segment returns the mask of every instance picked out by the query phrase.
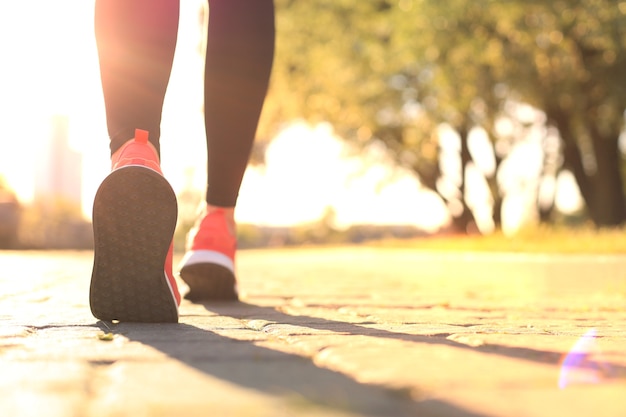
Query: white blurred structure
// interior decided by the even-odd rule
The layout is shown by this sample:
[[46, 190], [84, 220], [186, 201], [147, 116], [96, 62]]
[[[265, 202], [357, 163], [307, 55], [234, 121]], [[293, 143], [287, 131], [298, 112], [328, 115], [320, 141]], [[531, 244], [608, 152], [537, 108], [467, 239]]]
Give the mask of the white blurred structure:
[[68, 141], [69, 121], [68, 116], [56, 115], [51, 117], [50, 140], [46, 141], [39, 158], [36, 169], [34, 200], [45, 204], [60, 202], [81, 208], [82, 198], [82, 155], [71, 148]]

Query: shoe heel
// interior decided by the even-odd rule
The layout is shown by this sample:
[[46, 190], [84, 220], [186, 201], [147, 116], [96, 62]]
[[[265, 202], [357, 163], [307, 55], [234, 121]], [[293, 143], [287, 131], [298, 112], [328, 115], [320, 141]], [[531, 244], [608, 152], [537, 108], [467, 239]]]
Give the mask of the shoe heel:
[[117, 320], [127, 322], [178, 322], [178, 306], [170, 288], [164, 270], [164, 266], [176, 225], [177, 213], [176, 197], [169, 183], [158, 173], [150, 169], [137, 166], [128, 166], [113, 171], [103, 182], [98, 190], [94, 201], [93, 216], [94, 244], [94, 261], [90, 289], [90, 305], [93, 315], [102, 320]]

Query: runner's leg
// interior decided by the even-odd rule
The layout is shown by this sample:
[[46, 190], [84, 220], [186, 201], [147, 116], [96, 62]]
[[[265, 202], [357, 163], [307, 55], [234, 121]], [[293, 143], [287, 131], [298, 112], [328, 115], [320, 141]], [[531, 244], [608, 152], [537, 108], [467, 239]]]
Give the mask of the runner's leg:
[[179, 17], [179, 0], [97, 0], [95, 7], [95, 30], [98, 49], [102, 84], [106, 111], [108, 132], [111, 140], [111, 155], [133, 136], [136, 128], [149, 131], [149, 140], [159, 153], [160, 124], [163, 102], [171, 71], [177, 36]]
[[208, 156], [208, 186], [206, 198], [209, 205], [234, 208], [244, 172], [247, 166], [263, 103], [267, 91], [273, 59], [275, 31], [274, 24], [274, 6], [272, 0], [209, 0], [209, 18], [205, 74], [205, 116]]

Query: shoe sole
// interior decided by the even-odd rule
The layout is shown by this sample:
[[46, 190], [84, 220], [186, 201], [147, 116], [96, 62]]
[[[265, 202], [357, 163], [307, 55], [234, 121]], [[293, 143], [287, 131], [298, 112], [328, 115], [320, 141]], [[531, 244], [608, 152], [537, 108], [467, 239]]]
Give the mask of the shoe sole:
[[220, 265], [208, 263], [197, 263], [182, 267], [180, 271], [180, 277], [189, 286], [190, 290], [185, 296], [185, 299], [196, 302], [207, 301], [238, 301], [238, 295], [235, 289], [236, 285], [235, 277], [231, 270]]
[[90, 288], [90, 306], [94, 317], [107, 321], [117, 320], [124, 322], [178, 322], [178, 308], [166, 278], [164, 266], [176, 225], [177, 213], [176, 197], [169, 183], [158, 173], [148, 168], [137, 166], [127, 166], [114, 171], [103, 181], [96, 194], [93, 207], [94, 263]]

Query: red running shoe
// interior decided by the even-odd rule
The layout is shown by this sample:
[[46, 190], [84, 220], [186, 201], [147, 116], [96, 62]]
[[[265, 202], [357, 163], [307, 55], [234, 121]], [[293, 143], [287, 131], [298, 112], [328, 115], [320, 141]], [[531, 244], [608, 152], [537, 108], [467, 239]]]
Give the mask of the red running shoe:
[[104, 179], [95, 196], [93, 211], [94, 249], [94, 262], [90, 290], [90, 307], [94, 316], [105, 321], [117, 320], [125, 322], [177, 322], [180, 297], [172, 270], [172, 240], [177, 218], [177, 203], [175, 193], [162, 174], [156, 150], [148, 142], [148, 132], [137, 129], [134, 140], [128, 142], [112, 156], [113, 171]]
[[229, 228], [223, 209], [218, 208], [204, 213], [189, 234], [186, 253], [181, 262], [180, 273], [181, 279], [188, 284], [191, 291], [184, 297], [192, 301], [215, 300], [238, 300], [238, 295], [235, 276], [235, 254], [237, 243], [234, 231]]

